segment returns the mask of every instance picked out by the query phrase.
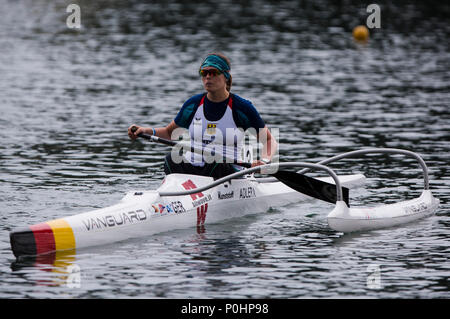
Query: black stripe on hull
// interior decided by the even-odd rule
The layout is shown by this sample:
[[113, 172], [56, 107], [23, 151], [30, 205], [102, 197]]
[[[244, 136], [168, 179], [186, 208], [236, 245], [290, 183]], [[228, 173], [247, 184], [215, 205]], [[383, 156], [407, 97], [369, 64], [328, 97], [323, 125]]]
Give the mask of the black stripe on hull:
[[37, 254], [35, 238], [32, 230], [28, 227], [20, 229], [10, 232], [10, 241], [12, 250], [15, 257], [27, 255], [35, 255]]

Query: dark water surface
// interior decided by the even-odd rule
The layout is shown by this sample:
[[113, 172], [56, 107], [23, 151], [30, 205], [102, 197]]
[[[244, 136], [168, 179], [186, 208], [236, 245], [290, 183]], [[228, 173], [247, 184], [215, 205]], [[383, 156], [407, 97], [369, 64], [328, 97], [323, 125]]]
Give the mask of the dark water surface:
[[[71, 1], [16, 1], [0, 0], [0, 298], [299, 298], [303, 297], [448, 298], [450, 267], [449, 159], [450, 155], [450, 98], [449, 6], [430, 1], [419, 4], [411, 2], [380, 3], [382, 27], [372, 32], [368, 44], [357, 44], [351, 38], [352, 27], [365, 22], [367, 2], [353, 1], [229, 1], [189, 4], [179, 1], [80, 1], [82, 29], [73, 30], [66, 27], [66, 8]], [[417, 151], [429, 165], [432, 192], [442, 201], [436, 215], [401, 227], [349, 235], [329, 230], [325, 219], [333, 205], [316, 202], [280, 207], [264, 214], [207, 226], [205, 233], [199, 234], [192, 228], [56, 256], [56, 261], [50, 258], [16, 261], [11, 251], [8, 234], [11, 229], [111, 205], [130, 190], [157, 188], [162, 178], [162, 156], [168, 148], [129, 140], [125, 131], [131, 123], [161, 127], [173, 119], [185, 99], [202, 91], [197, 71], [203, 55], [216, 49], [226, 53], [232, 60], [233, 92], [251, 100], [271, 128], [279, 128], [280, 154], [282, 161], [318, 161], [339, 153], [367, 147], [393, 147]], [[411, 159], [395, 156], [370, 156], [332, 165], [340, 173], [364, 173], [368, 178], [367, 187], [352, 194], [352, 203], [370, 205], [414, 198], [424, 185], [418, 165]], [[380, 269], [381, 286], [375, 289], [367, 284], [373, 266]], [[79, 287], [70, 285], [74, 268], [82, 276]]]

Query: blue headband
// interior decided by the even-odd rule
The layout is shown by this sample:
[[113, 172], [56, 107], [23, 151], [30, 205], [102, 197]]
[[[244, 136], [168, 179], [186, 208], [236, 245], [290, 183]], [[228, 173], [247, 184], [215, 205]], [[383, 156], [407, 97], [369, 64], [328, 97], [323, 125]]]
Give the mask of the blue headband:
[[229, 72], [231, 68], [228, 63], [224, 59], [217, 55], [210, 55], [205, 58], [205, 59], [201, 65], [200, 69], [202, 69], [206, 67], [213, 67], [217, 69], [222, 72], [227, 79], [231, 78]]

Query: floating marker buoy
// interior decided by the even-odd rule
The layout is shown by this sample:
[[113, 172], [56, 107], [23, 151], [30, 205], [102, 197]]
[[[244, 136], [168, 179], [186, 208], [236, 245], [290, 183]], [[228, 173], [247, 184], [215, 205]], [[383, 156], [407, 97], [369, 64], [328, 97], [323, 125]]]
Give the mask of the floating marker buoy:
[[354, 27], [352, 34], [353, 34], [353, 38], [358, 41], [364, 41], [368, 40], [369, 36], [369, 31], [366, 26], [362, 25], [361, 25]]

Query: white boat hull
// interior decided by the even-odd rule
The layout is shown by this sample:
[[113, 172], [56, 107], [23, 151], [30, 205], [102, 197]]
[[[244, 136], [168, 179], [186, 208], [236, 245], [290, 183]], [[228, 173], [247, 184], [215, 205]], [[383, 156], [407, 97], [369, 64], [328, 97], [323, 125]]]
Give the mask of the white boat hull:
[[430, 190], [423, 190], [421, 196], [412, 200], [399, 202], [394, 204], [375, 206], [377, 207], [354, 207], [348, 208], [344, 201], [337, 202], [335, 207], [331, 213], [327, 216], [329, 227], [337, 231], [348, 232], [352, 232], [370, 230], [396, 226], [402, 224], [408, 223], [425, 217], [433, 214], [439, 205], [439, 200], [434, 197]]
[[[280, 182], [260, 182], [255, 179], [235, 179], [197, 194], [178, 196], [160, 196], [158, 192], [169, 191], [182, 191], [198, 188], [209, 184], [214, 180], [209, 177], [181, 174], [171, 174], [166, 177], [163, 183], [157, 190], [137, 192], [129, 192], [118, 204], [105, 208], [99, 209], [76, 215], [42, 223], [11, 232], [10, 236], [13, 253], [17, 256], [24, 255], [36, 255], [59, 250], [77, 249], [93, 246], [113, 243], [131, 238], [141, 237], [172, 230], [201, 226], [251, 214], [265, 212], [271, 207], [278, 207], [312, 198], [297, 192]], [[342, 185], [350, 188], [363, 185], [365, 181], [364, 175], [358, 174], [338, 177]], [[332, 178], [320, 178], [332, 184]]]

